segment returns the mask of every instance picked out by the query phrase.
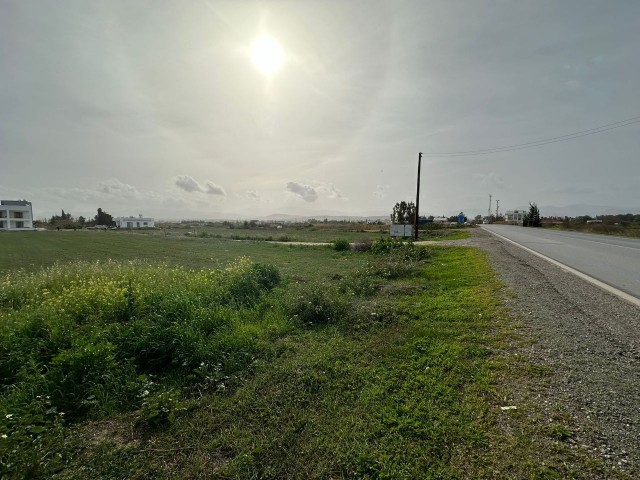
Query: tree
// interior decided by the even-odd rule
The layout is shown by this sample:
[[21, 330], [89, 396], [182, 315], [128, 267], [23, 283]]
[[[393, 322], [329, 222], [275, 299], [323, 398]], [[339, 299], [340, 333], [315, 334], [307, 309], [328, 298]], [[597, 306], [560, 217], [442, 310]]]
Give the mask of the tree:
[[56, 228], [61, 229], [67, 229], [76, 228], [76, 223], [70, 213], [65, 213], [63, 209], [60, 215], [53, 215], [49, 220], [49, 225]]
[[523, 217], [523, 226], [526, 227], [530, 226], [533, 227], [541, 227], [541, 219], [539, 210], [536, 204], [530, 204], [530, 208], [528, 212]]
[[97, 225], [113, 226], [115, 223], [112, 216], [104, 211], [100, 208], [98, 208], [97, 213], [97, 214], [94, 218], [94, 224]]
[[408, 202], [402, 201], [395, 204], [391, 215], [390, 215], [392, 223], [401, 224], [414, 224], [416, 211], [415, 204], [412, 202]]

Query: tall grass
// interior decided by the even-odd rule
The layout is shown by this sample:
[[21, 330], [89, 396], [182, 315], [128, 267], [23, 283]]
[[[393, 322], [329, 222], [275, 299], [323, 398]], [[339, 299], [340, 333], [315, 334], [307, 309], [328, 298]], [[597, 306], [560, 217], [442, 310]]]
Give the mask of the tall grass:
[[[13, 447], [14, 453], [30, 449], [40, 435], [62, 424], [90, 418], [98, 418], [166, 400], [166, 392], [199, 381], [217, 382], [249, 367], [259, 353], [268, 354], [257, 342], [270, 332], [291, 330], [296, 325], [283, 317], [275, 317], [259, 306], [268, 293], [281, 284], [280, 273], [272, 266], [252, 263], [243, 258], [223, 269], [192, 271], [177, 267], [139, 263], [79, 263], [55, 266], [36, 273], [14, 272], [1, 278], [0, 306], [0, 411], [7, 412], [0, 421], [0, 433], [5, 446]], [[2, 457], [3, 466], [14, 465], [6, 452]], [[163, 419], [171, 420], [170, 411]]]
[[4, 469], [17, 475], [37, 476], [56, 467], [55, 440], [66, 432], [65, 426], [89, 419], [101, 419], [121, 412], [138, 411], [140, 427], [159, 428], [173, 423], [185, 397], [192, 392], [227, 392], [250, 374], [255, 364], [277, 356], [272, 339], [328, 324], [348, 324], [357, 316], [352, 304], [355, 297], [375, 293], [374, 278], [384, 278], [402, 259], [389, 255], [384, 268], [368, 266], [336, 282], [283, 282], [278, 268], [242, 258], [224, 268], [195, 270], [136, 262], [80, 262], [50, 267], [37, 272], [15, 271], [0, 277], [0, 403], [0, 411], [7, 412], [0, 420], [0, 434], [4, 449], [0, 450], [0, 462]]

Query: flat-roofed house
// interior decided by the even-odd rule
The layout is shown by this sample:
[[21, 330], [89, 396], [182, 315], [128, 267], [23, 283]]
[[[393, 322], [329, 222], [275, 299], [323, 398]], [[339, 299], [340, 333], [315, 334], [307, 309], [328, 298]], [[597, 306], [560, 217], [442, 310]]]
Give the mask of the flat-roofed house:
[[0, 200], [0, 230], [33, 230], [33, 222], [32, 203], [25, 200]]
[[507, 211], [505, 214], [505, 218], [508, 224], [522, 225], [523, 223], [523, 219], [526, 212], [527, 211], [521, 210], [515, 210], [511, 211]]
[[117, 228], [155, 228], [155, 223], [154, 218], [144, 217], [141, 214], [137, 217], [130, 216], [128, 217], [118, 217], [114, 219]]

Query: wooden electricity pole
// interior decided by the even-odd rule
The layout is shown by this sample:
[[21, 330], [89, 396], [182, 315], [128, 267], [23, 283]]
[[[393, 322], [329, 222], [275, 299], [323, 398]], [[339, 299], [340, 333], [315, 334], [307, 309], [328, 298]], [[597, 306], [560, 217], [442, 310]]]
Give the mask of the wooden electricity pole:
[[414, 238], [417, 242], [418, 238], [419, 214], [419, 210], [420, 188], [420, 178], [421, 164], [422, 152], [419, 152], [418, 172], [417, 179], [417, 183], [416, 206], [415, 210], [414, 229]]

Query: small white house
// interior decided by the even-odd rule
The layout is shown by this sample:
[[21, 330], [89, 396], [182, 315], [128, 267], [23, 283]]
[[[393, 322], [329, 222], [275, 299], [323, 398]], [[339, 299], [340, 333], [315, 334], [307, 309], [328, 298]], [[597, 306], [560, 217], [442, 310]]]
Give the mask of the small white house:
[[523, 210], [514, 210], [512, 211], [507, 211], [505, 214], [505, 218], [508, 224], [522, 225], [523, 223], [523, 219], [526, 212]]
[[144, 217], [141, 214], [137, 217], [118, 217], [114, 219], [117, 228], [127, 228], [131, 229], [138, 228], [155, 228], [155, 222], [153, 218], [148, 217]]
[[18, 230], [33, 230], [33, 215], [31, 202], [23, 200], [0, 200], [0, 230], [9, 230], [13, 231]]

